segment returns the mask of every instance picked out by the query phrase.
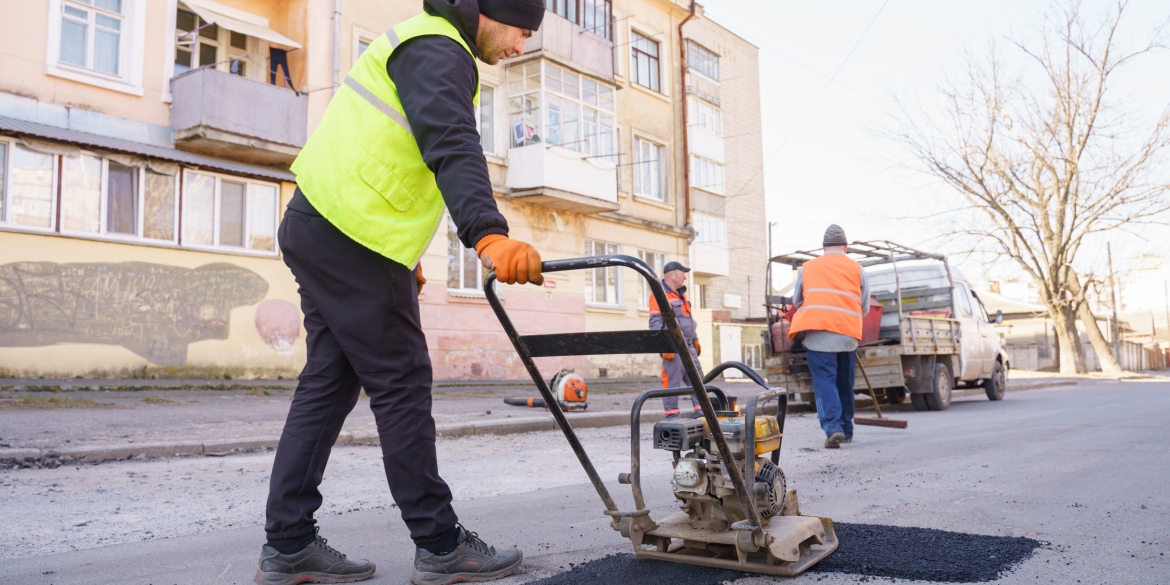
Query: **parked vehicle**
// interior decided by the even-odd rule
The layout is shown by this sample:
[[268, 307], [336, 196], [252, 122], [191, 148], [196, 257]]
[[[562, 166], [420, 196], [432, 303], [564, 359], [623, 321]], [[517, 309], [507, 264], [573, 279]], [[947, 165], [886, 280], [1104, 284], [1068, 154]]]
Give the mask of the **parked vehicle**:
[[[857, 352], [876, 394], [889, 403], [901, 403], [909, 396], [916, 410], [945, 410], [950, 404], [954, 387], [982, 387], [991, 401], [1003, 399], [1010, 365], [1008, 353], [1001, 347], [994, 325], [1003, 321], [1001, 311], [990, 317], [968, 280], [942, 256], [883, 241], [850, 243], [847, 253], [865, 269], [872, 299], [870, 313], [863, 322], [863, 338]], [[823, 250], [799, 251], [771, 258], [766, 269], [768, 324], [765, 334], [766, 358], [765, 363], [769, 384], [785, 387], [795, 399], [815, 404], [804, 347], [788, 339], [787, 333], [793, 312], [793, 282], [779, 290], [773, 290], [773, 271], [785, 267], [792, 270], [821, 255]], [[855, 390], [866, 394], [866, 381], [859, 371], [855, 375]]]

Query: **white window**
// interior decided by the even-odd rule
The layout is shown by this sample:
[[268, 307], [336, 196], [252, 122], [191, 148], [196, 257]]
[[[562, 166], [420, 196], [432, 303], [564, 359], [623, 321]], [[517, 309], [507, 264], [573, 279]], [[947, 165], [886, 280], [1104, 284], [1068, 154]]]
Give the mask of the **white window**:
[[494, 113], [495, 101], [495, 88], [488, 86], [481, 86], [480, 92], [479, 111], [479, 130], [481, 138], [481, 145], [485, 153], [495, 153], [495, 117]]
[[721, 110], [720, 110], [694, 98], [688, 98], [688, 125], [695, 127], [699, 127], [715, 134], [722, 135]]
[[360, 58], [363, 53], [370, 47], [371, 42], [363, 39], [358, 41], [356, 57]]
[[175, 242], [176, 207], [175, 203], [176, 177], [155, 172], [143, 167], [125, 165], [90, 153], [80, 153], [60, 158], [63, 164], [60, 203], [60, 232], [71, 234], [99, 234], [124, 238], [139, 238], [168, 242]]
[[[639, 258], [652, 268], [659, 279], [663, 277], [663, 270], [667, 260], [667, 255], [663, 253], [643, 250], [638, 250]], [[648, 310], [649, 306], [649, 298], [651, 294], [651, 290], [645, 278], [640, 278], [641, 293], [639, 299], [639, 308], [643, 310]]]
[[751, 368], [756, 369], [764, 369], [763, 358], [762, 344], [746, 344], [742, 346], [742, 362]]
[[721, 164], [696, 156], [692, 155], [691, 160], [691, 186], [720, 194], [724, 194], [724, 168]]
[[659, 43], [637, 31], [631, 30], [631, 69], [630, 76], [632, 82], [655, 91], [660, 91], [659, 54]]
[[[545, 142], [584, 154], [614, 160], [616, 142], [614, 104], [614, 87], [547, 62], [534, 61], [508, 68], [508, 102], [511, 143], [514, 148], [540, 142]], [[541, 114], [541, 103], [545, 105], [543, 120]]]
[[727, 247], [726, 222], [722, 219], [701, 214], [694, 214], [693, 219], [693, 224], [696, 231], [695, 243], [708, 244], [725, 247]]
[[687, 68], [698, 72], [713, 80], [719, 81], [719, 55], [698, 44], [691, 40], [687, 40]]
[[64, 0], [61, 4], [60, 45], [59, 62], [116, 76], [121, 76], [124, 19], [123, 0]]
[[[586, 271], [585, 297], [587, 304], [615, 306], [621, 306], [621, 276], [620, 267], [612, 267], [596, 268]], [[621, 250], [617, 244], [601, 242], [587, 239], [584, 243], [584, 255], [588, 257], [619, 254]]]
[[663, 155], [664, 149], [661, 145], [646, 141], [640, 138], [634, 138], [634, 193], [643, 196], [660, 201], [665, 201], [664, 174]]
[[182, 199], [182, 242], [183, 246], [213, 247], [269, 253], [276, 253], [276, 239], [278, 188], [275, 184], [257, 182], [239, 178], [185, 170]]
[[33, 151], [12, 142], [0, 142], [0, 171], [3, 175], [0, 179], [0, 221], [8, 225], [48, 230], [55, 228], [57, 156]]
[[467, 291], [483, 291], [483, 268], [474, 249], [464, 247], [457, 234], [457, 227], [452, 219], [448, 218], [447, 227], [447, 248], [448, 274], [447, 287], [452, 290]]
[[46, 72], [51, 75], [136, 95], [142, 95], [142, 74], [146, 0], [48, 0], [49, 16], [48, 45], [46, 51]]

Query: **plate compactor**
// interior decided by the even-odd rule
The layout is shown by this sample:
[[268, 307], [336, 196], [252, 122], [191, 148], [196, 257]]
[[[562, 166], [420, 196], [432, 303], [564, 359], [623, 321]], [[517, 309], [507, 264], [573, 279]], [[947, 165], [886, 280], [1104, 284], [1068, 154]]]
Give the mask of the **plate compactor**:
[[[519, 335], [495, 292], [493, 272], [485, 278], [485, 294], [555, 419], [606, 507], [611, 527], [630, 540], [637, 556], [769, 575], [796, 576], [837, 550], [838, 543], [831, 518], [800, 515], [796, 491], [789, 489], [779, 461], [788, 396], [783, 388], [772, 388], [755, 371], [739, 362], [724, 362], [701, 379], [673, 311], [663, 311], [664, 330]], [[619, 510], [565, 416], [563, 408], [534, 363], [536, 357], [674, 353], [681, 361], [693, 386], [648, 390], [635, 399], [631, 413], [631, 471], [619, 475], [618, 482], [632, 486], [634, 510]], [[702, 419], [669, 419], [654, 424], [653, 447], [672, 452], [674, 470], [670, 484], [682, 510], [657, 521], [651, 518], [642, 491], [640, 473], [641, 408], [648, 399], [687, 395], [695, 397], [702, 409]], [[628, 268], [645, 278], [659, 307], [669, 307], [662, 284], [647, 264], [630, 256], [612, 255], [544, 262], [541, 270], [546, 273], [618, 266]], [[744, 401], [742, 411], [718, 388], [708, 384], [728, 368], [736, 368], [762, 388]], [[764, 404], [776, 400], [776, 416], [762, 414]]]

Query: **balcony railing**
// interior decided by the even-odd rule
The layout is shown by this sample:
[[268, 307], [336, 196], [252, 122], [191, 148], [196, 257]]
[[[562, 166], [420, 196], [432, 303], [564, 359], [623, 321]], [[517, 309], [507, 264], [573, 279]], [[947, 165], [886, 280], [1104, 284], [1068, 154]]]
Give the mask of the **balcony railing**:
[[263, 164], [288, 164], [294, 159], [304, 145], [307, 137], [307, 96], [287, 89], [250, 80], [205, 66], [182, 74], [170, 81], [173, 98], [171, 109], [171, 125], [175, 132], [175, 141], [178, 148], [239, 160]]

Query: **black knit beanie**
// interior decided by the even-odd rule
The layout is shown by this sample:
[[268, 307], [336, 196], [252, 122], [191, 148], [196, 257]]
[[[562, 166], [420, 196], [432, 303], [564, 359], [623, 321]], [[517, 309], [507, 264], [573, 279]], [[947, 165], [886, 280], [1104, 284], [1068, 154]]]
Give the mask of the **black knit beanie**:
[[498, 22], [523, 29], [535, 31], [539, 29], [545, 13], [545, 0], [479, 0], [480, 13], [489, 18]]

